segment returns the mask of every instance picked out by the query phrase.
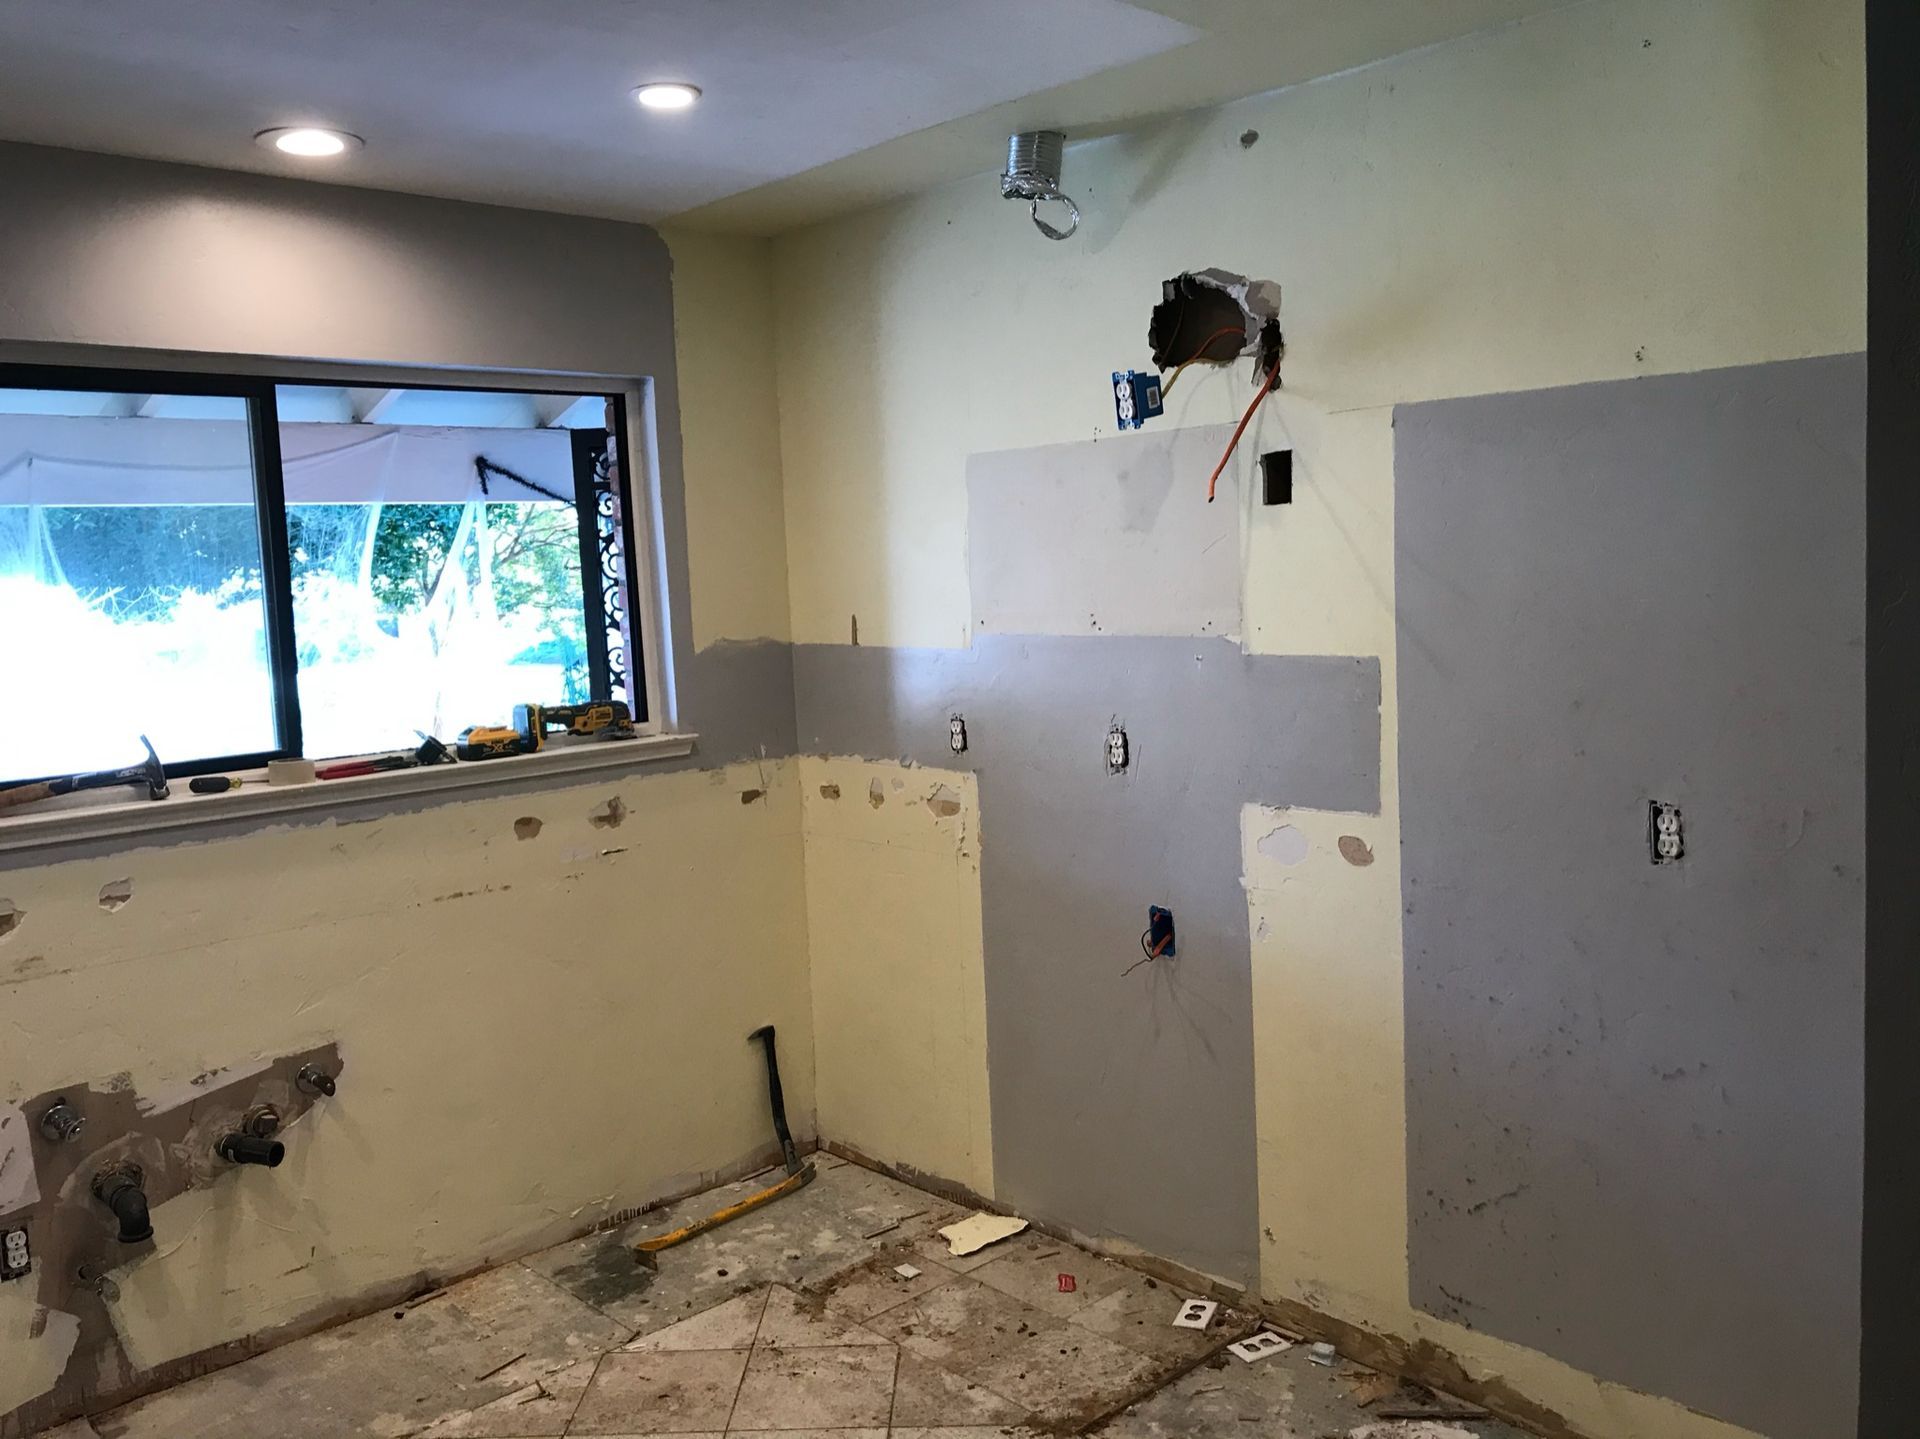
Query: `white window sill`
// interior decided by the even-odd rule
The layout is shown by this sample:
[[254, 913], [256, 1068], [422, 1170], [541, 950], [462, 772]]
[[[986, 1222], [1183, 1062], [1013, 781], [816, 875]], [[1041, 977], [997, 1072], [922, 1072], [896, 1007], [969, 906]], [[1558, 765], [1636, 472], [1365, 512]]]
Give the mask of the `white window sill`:
[[125, 837], [138, 841], [152, 835], [264, 816], [339, 809], [366, 802], [430, 795], [464, 799], [476, 791], [530, 781], [568, 782], [573, 778], [692, 754], [697, 736], [689, 733], [551, 745], [538, 754], [410, 768], [296, 785], [267, 785], [263, 771], [246, 774], [244, 784], [218, 795], [191, 794], [186, 779], [173, 779], [169, 798], [98, 803], [98, 790], [78, 802], [59, 800], [0, 819], [0, 853], [48, 849], [78, 842]]

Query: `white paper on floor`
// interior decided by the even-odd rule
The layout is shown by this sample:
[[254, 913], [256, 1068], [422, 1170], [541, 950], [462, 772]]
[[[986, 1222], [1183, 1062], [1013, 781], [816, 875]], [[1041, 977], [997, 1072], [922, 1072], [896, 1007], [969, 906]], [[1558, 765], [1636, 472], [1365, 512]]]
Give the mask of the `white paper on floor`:
[[938, 1233], [947, 1239], [951, 1256], [964, 1256], [1023, 1231], [1029, 1226], [1026, 1220], [1008, 1216], [977, 1213], [966, 1219], [940, 1229]]
[[923, 1271], [913, 1265], [904, 1263], [894, 1267], [894, 1272], [903, 1279], [911, 1280], [920, 1276]]
[[1349, 1431], [1349, 1439], [1477, 1439], [1473, 1433], [1455, 1425], [1431, 1421], [1393, 1421], [1366, 1425]]
[[1270, 1330], [1261, 1332], [1228, 1346], [1230, 1352], [1244, 1361], [1250, 1363], [1290, 1349], [1292, 1343]]
[[1212, 1301], [1190, 1300], [1183, 1305], [1172, 1321], [1175, 1326], [1202, 1330], [1206, 1329], [1211, 1322], [1217, 1310], [1218, 1304]]

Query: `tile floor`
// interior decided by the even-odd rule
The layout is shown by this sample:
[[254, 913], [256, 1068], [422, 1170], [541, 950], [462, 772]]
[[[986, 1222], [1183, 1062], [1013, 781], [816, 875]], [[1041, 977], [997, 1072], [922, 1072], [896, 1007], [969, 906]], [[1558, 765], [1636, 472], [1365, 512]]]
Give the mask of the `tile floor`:
[[1250, 1366], [1225, 1355], [1224, 1345], [1258, 1327], [1254, 1316], [1223, 1308], [1204, 1333], [1170, 1325], [1184, 1293], [1060, 1241], [1029, 1233], [958, 1259], [933, 1232], [964, 1213], [938, 1198], [823, 1154], [811, 1187], [661, 1256], [658, 1272], [635, 1265], [629, 1245], [731, 1201], [765, 1180], [729, 1186], [611, 1231], [551, 1249], [58, 1431], [59, 1439], [359, 1439], [551, 1439], [562, 1436], [811, 1439], [982, 1439], [1098, 1430], [1114, 1439], [1203, 1439], [1226, 1435], [1305, 1439], [1518, 1439], [1518, 1431], [1486, 1420], [1415, 1424], [1381, 1417], [1411, 1409], [1459, 1409], [1350, 1365], [1315, 1366], [1303, 1345]]

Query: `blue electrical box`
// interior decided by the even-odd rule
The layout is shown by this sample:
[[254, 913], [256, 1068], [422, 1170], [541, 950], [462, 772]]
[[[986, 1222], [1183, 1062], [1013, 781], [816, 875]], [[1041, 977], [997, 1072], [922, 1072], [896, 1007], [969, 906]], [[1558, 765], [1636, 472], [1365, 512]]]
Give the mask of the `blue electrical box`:
[[1149, 419], [1163, 414], [1161, 379], [1159, 375], [1129, 371], [1112, 373], [1118, 427], [1122, 430], [1139, 428]]

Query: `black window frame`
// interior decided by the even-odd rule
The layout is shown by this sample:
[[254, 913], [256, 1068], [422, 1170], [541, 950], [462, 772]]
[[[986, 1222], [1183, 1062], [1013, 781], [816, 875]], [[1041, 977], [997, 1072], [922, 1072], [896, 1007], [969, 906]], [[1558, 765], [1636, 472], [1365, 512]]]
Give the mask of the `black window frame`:
[[[647, 672], [626, 391], [587, 380], [565, 385], [503, 376], [500, 384], [449, 383], [432, 374], [252, 373], [0, 362], [0, 389], [209, 396], [245, 400], [252, 458], [254, 503], [261, 554], [262, 595], [276, 748], [255, 753], [161, 762], [169, 778], [264, 768], [270, 760], [304, 757], [284, 470], [281, 456], [277, 390], [282, 386], [410, 388], [425, 391], [592, 397], [607, 402], [611, 424], [606, 430], [616, 459], [612, 470], [626, 604], [623, 636], [634, 723], [645, 724], [649, 718]], [[603, 599], [585, 588], [604, 573], [596, 519], [598, 494], [589, 465], [583, 472], [584, 447], [576, 437], [571, 451], [587, 622], [591, 696], [597, 700], [611, 698]], [[507, 718], [510, 701], [499, 716], [475, 716], [476, 722]]]

